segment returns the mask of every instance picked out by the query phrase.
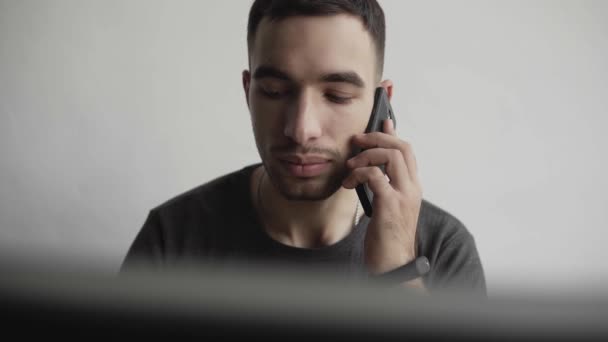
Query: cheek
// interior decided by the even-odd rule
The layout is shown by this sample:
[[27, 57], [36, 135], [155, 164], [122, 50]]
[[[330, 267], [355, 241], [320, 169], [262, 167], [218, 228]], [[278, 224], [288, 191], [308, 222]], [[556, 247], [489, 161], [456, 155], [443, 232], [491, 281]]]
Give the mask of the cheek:
[[268, 102], [270, 101], [265, 101], [257, 96], [252, 94], [250, 98], [250, 112], [253, 125], [256, 130], [262, 130], [266, 129], [273, 123], [277, 121], [277, 109]]
[[326, 129], [326, 134], [332, 138], [336, 145], [335, 146], [340, 152], [344, 161], [349, 157], [354, 148], [354, 146], [351, 141], [353, 135], [364, 132], [369, 119], [369, 113], [366, 112], [365, 106], [358, 106], [358, 108], [353, 108], [347, 109], [343, 112], [336, 112], [334, 116], [327, 122]]
[[365, 103], [357, 106], [352, 106], [336, 112], [330, 119], [327, 126], [332, 132], [334, 136], [345, 135], [351, 136], [355, 134], [364, 132], [369, 120], [371, 111], [371, 105], [368, 107]]
[[276, 136], [282, 133], [281, 122], [281, 112], [275, 105], [269, 104], [269, 101], [257, 99], [254, 96], [250, 98], [250, 113], [253, 131], [257, 144], [259, 149], [265, 150], [271, 147], [280, 137]]

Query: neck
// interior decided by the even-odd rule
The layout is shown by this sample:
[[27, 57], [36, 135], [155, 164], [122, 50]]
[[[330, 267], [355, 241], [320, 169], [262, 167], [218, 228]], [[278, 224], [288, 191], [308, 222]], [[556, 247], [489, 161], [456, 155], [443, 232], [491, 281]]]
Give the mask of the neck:
[[266, 232], [274, 239], [286, 245], [302, 248], [317, 248], [332, 245], [343, 239], [352, 231], [354, 224], [363, 214], [362, 208], [357, 208], [359, 201], [355, 190], [341, 188], [328, 199], [317, 201], [297, 201], [285, 199], [269, 180], [267, 175], [262, 165], [253, 172], [251, 181], [252, 198], [261, 221]]

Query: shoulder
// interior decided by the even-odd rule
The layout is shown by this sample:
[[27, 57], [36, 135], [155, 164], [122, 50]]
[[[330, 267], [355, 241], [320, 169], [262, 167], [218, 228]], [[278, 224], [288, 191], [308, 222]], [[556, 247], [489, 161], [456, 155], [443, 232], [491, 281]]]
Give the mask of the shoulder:
[[465, 240], [472, 239], [472, 235], [463, 223], [455, 216], [451, 213], [427, 200], [423, 199], [420, 212], [419, 219], [418, 230], [420, 237], [428, 242], [440, 240], [444, 242], [449, 241]]
[[473, 236], [461, 221], [449, 212], [429, 202], [424, 199], [421, 209], [418, 227], [418, 246], [420, 253], [428, 258], [431, 264], [431, 273], [427, 276], [425, 281], [428, 286], [435, 289], [456, 289], [470, 291], [485, 295], [486, 291], [485, 277], [480, 257]]
[[149, 215], [154, 218], [155, 223], [167, 247], [182, 250], [188, 246], [200, 244], [202, 240], [221, 239], [224, 235], [231, 233], [224, 227], [241, 227], [251, 208], [249, 192], [249, 186], [250, 176], [256, 165], [250, 165], [215, 178], [180, 194], [151, 209]]
[[469, 263], [480, 264], [479, 256], [474, 237], [464, 224], [457, 218], [449, 212], [427, 201], [423, 201], [421, 209], [417, 231], [417, 242], [419, 251], [437, 266], [442, 266], [449, 269], [458, 268]]
[[256, 165], [250, 165], [216, 178], [180, 194], [151, 209], [145, 222], [136, 237], [125, 260], [155, 260], [156, 264], [174, 261], [187, 255], [194, 256], [204, 253], [210, 248], [218, 245], [228, 240], [230, 230], [223, 227], [238, 227], [238, 220], [242, 220], [243, 215], [235, 215], [235, 212], [241, 212], [247, 209], [249, 177]]
[[209, 181], [173, 197], [157, 206], [152, 209], [153, 212], [157, 212], [160, 216], [166, 216], [183, 215], [189, 212], [213, 212], [238, 203], [234, 201], [243, 200], [243, 192], [247, 190], [251, 173], [258, 164], [253, 164], [215, 178]]

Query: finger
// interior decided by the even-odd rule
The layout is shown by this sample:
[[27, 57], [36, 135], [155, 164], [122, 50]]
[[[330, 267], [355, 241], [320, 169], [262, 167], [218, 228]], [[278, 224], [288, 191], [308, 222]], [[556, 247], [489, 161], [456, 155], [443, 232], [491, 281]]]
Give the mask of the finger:
[[348, 189], [352, 189], [361, 184], [367, 184], [370, 189], [373, 193], [375, 197], [384, 197], [389, 191], [394, 191], [387, 179], [380, 169], [375, 166], [368, 166], [355, 169], [350, 174], [343, 182], [343, 186]]
[[400, 149], [402, 141], [398, 137], [382, 132], [373, 132], [369, 133], [357, 134], [353, 136], [353, 143], [363, 148], [373, 148], [377, 147], [386, 148], [393, 148]]
[[408, 170], [410, 177], [416, 182], [418, 182], [418, 167], [417, 162], [413, 148], [411, 144], [405, 141], [402, 145], [402, 151]]
[[400, 139], [395, 136], [380, 132], [373, 132], [371, 133], [353, 135], [353, 143], [364, 149], [382, 148], [395, 149], [400, 150], [403, 155], [405, 162], [406, 162], [410, 177], [415, 181], [418, 181], [417, 169], [418, 171], [417, 162], [411, 144]]
[[387, 119], [383, 121], [383, 132], [393, 136], [396, 136], [396, 131], [394, 127], [394, 123], [392, 119]]
[[395, 149], [373, 148], [362, 152], [347, 161], [347, 166], [352, 169], [370, 166], [376, 166], [385, 165], [385, 170], [391, 185], [400, 191], [404, 191], [407, 186], [407, 181], [410, 179], [408, 167], [400, 150]]

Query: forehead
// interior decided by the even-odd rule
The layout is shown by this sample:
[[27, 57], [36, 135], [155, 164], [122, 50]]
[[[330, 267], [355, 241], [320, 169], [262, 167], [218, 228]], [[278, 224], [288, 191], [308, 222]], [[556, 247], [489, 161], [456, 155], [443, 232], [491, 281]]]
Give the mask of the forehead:
[[285, 18], [277, 21], [269, 21], [267, 17], [261, 21], [256, 33], [251, 54], [251, 67], [253, 71], [259, 65], [271, 65], [288, 73], [293, 77], [302, 81], [314, 78], [320, 74], [338, 71], [354, 71], [371, 84], [376, 68], [376, 59], [373, 41], [360, 19], [354, 16], [341, 14], [330, 16], [298, 16]]

